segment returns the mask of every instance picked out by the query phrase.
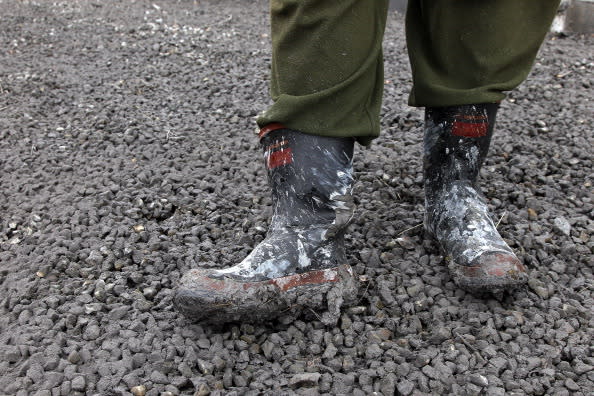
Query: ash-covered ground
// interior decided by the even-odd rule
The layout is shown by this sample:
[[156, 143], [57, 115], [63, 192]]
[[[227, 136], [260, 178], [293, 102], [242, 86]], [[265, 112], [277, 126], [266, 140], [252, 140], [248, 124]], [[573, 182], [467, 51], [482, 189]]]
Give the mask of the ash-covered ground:
[[391, 13], [385, 41], [386, 77], [382, 135], [370, 149], [358, 148], [356, 160], [358, 212], [348, 238], [349, 260], [363, 281], [357, 306], [345, 309], [336, 327], [325, 327], [317, 318], [321, 313], [258, 325], [237, 324], [214, 328], [188, 322], [172, 309], [172, 290], [183, 273], [193, 266], [227, 266], [240, 261], [265, 234], [271, 203], [253, 118], [268, 104], [267, 85], [270, 55], [266, 1], [212, 0], [188, 1], [28, 1], [0, 0], [0, 395], [281, 395], [287, 394], [408, 395], [591, 395], [594, 391], [593, 171], [592, 36], [549, 36], [527, 81], [503, 102], [492, 150], [482, 173], [483, 186], [500, 231], [531, 271], [527, 288], [495, 298], [477, 298], [454, 287], [435, 244], [423, 237], [421, 175], [422, 110], [407, 107], [406, 98], [411, 81], [404, 40], [402, 15]]

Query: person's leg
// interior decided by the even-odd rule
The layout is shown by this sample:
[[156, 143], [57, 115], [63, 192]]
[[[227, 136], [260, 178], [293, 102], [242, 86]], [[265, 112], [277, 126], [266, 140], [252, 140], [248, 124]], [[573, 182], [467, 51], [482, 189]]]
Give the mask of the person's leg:
[[352, 182], [352, 162], [355, 140], [366, 143], [379, 133], [379, 112], [383, 85], [382, 74], [381, 43], [387, 9], [387, 0], [271, 0], [273, 55], [271, 90], [275, 104], [257, 120], [261, 127], [260, 138], [272, 193], [274, 210], [267, 236], [241, 263], [222, 270], [193, 269], [183, 276], [174, 298], [175, 308], [194, 320], [217, 322], [240, 321], [259, 321], [302, 308], [314, 309], [329, 308], [321, 317], [326, 324], [332, 323], [338, 319], [341, 304], [353, 301], [357, 290], [354, 273], [347, 263], [344, 248], [344, 232], [353, 215]]
[[528, 1], [502, 0], [482, 1], [468, 0], [416, 1], [410, 0], [407, 15], [407, 39], [413, 75], [413, 86], [409, 101], [412, 106], [425, 106], [424, 170], [426, 203], [425, 229], [436, 239], [449, 262], [448, 266], [455, 282], [469, 291], [493, 291], [512, 288], [525, 283], [527, 277], [525, 268], [499, 234], [490, 217], [477, 180], [480, 168], [489, 148], [499, 101], [506, 97], [504, 92], [514, 88], [524, 80], [528, 74], [558, 6], [558, 0], [536, 0]]
[[379, 135], [379, 119], [383, 90], [383, 65], [382, 42], [389, 0], [270, 0], [272, 41], [271, 95], [274, 103], [257, 119], [260, 128], [272, 123], [280, 123], [291, 129], [318, 136], [355, 137], [361, 143], [366, 144]]
[[502, 100], [505, 96], [504, 92], [513, 89], [523, 81], [529, 73], [538, 50], [549, 28], [559, 4], [559, 0], [484, 0], [480, 1], [470, 0], [409, 0], [406, 18], [407, 45], [413, 76], [413, 86], [409, 99], [410, 105], [421, 107], [440, 107], [482, 103], [494, 103]]

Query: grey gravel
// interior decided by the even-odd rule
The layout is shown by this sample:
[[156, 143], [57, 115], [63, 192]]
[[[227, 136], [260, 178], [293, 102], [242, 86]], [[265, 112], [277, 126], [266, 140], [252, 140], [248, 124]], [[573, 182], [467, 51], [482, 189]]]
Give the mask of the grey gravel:
[[386, 64], [382, 135], [369, 149], [358, 147], [355, 158], [357, 213], [346, 240], [350, 262], [362, 282], [357, 305], [344, 310], [337, 326], [325, 326], [323, 311], [256, 325], [232, 324], [215, 328], [187, 322], [172, 309], [171, 298], [176, 281], [192, 266], [221, 267], [240, 261], [265, 234], [272, 206], [252, 119], [269, 103], [267, 82], [270, 58], [267, 1], [206, 0], [200, 1], [20, 1], [0, 0], [0, 309], [0, 390], [10, 395], [127, 395], [143, 390], [145, 395], [401, 394], [406, 395], [588, 395], [594, 387], [593, 300], [594, 205], [592, 200], [594, 125], [591, 108], [592, 36], [549, 35], [528, 80], [502, 102], [492, 149], [481, 174], [483, 188], [501, 234], [522, 257], [531, 274], [528, 286], [513, 293], [478, 298], [455, 288], [436, 245], [424, 235], [421, 154], [423, 111], [405, 105], [410, 83], [402, 14], [390, 14], [384, 49]]

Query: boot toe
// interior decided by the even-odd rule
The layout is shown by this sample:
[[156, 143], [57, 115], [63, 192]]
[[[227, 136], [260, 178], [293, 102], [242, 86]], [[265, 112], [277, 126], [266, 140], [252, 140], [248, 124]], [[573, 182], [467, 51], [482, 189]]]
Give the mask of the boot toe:
[[[183, 275], [174, 297], [174, 307], [189, 319], [206, 323], [247, 322], [259, 322], [286, 314], [298, 315], [303, 308], [319, 309], [336, 307], [338, 299], [338, 307], [355, 299], [357, 292], [357, 286], [352, 269], [347, 265], [337, 267], [312, 271], [261, 281], [241, 281], [230, 278], [214, 278], [210, 276], [214, 271], [205, 269], [194, 269]], [[331, 297], [336, 301], [330, 302]]]
[[468, 291], [477, 293], [488, 292], [496, 292], [514, 289], [526, 283], [528, 278], [526, 269], [516, 256], [511, 253], [501, 252], [488, 252], [483, 254], [473, 261], [473, 265], [460, 265], [451, 260], [448, 266], [455, 282], [458, 286]]

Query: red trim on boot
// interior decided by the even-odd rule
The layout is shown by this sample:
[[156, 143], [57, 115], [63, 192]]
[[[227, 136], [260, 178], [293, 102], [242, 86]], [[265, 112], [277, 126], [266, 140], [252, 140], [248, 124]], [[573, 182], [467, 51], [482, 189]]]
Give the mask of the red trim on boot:
[[[326, 269], [309, 271], [304, 273], [291, 275], [284, 277], [269, 280], [270, 284], [273, 284], [283, 291], [286, 291], [295, 287], [310, 285], [321, 284], [331, 282], [336, 282], [340, 281], [340, 276], [338, 267]], [[346, 270], [350, 276], [354, 276], [351, 267], [345, 266]]]
[[291, 148], [285, 148], [275, 151], [271, 151], [267, 158], [266, 165], [267, 169], [271, 170], [278, 167], [290, 164], [293, 162], [293, 156]]
[[484, 123], [468, 123], [455, 121], [452, 128], [452, 134], [456, 136], [475, 138], [477, 137], [486, 136], [487, 132], [488, 124]]
[[452, 124], [451, 134], [456, 136], [474, 138], [479, 137], [486, 136], [488, 131], [488, 126], [489, 126], [487, 117], [481, 115], [477, 116], [469, 115], [458, 115]]
[[258, 134], [259, 138], [261, 139], [269, 133], [275, 130], [282, 129], [287, 129], [283, 124], [279, 123], [271, 123], [261, 128]]

